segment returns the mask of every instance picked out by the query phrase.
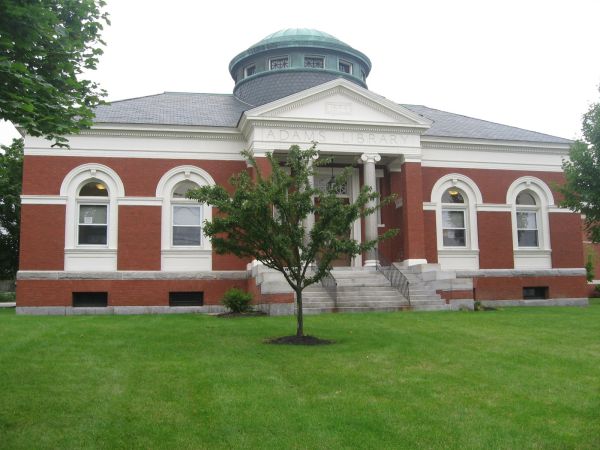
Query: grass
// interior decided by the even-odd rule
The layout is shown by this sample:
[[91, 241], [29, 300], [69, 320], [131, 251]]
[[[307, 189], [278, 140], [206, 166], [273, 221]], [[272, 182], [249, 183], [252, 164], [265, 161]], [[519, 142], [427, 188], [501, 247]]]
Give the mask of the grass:
[[295, 326], [293, 317], [267, 317], [228, 319], [197, 315], [37, 317], [14, 315], [14, 311], [0, 310], [0, 449], [78, 448], [210, 448], [323, 449], [354, 448], [505, 449], [574, 448], [600, 448], [600, 303], [586, 308], [516, 308], [482, 313], [462, 312], [325, 315], [307, 317], [306, 324], [309, 333], [338, 342], [334, 345], [311, 347], [265, 345], [263, 338], [290, 334]]
[[0, 292], [0, 302], [15, 302], [15, 292]]

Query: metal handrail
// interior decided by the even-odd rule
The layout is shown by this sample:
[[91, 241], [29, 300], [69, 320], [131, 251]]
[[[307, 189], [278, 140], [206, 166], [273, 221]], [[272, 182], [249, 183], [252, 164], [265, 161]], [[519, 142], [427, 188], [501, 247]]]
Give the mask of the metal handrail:
[[410, 296], [410, 283], [406, 276], [392, 263], [388, 261], [382, 255], [378, 254], [377, 257], [376, 270], [383, 274], [390, 282], [391, 286], [399, 290], [402, 296], [403, 296], [407, 299], [409, 306], [411, 305]]
[[325, 277], [321, 279], [321, 284], [328, 294], [335, 306], [337, 303], [337, 283], [334, 277], [329, 272]]
[[[337, 303], [337, 283], [334, 277], [329, 273], [320, 280], [321, 285], [325, 290], [336, 306]], [[318, 260], [315, 260], [315, 264], [318, 264]], [[314, 265], [313, 268], [314, 271]]]

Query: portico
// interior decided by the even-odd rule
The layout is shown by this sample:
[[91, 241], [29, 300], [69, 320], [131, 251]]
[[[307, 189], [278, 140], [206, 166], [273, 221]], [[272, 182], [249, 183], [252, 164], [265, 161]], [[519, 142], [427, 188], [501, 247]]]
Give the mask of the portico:
[[[345, 195], [352, 201], [363, 185], [383, 195], [395, 194], [398, 200], [380, 213], [367, 216], [364, 221], [357, 221], [352, 231], [353, 237], [359, 241], [376, 239], [377, 235], [389, 228], [399, 228], [402, 241], [411, 241], [413, 234], [422, 234], [422, 228], [411, 226], [415, 221], [415, 215], [422, 217], [422, 211], [414, 211], [415, 202], [404, 200], [406, 189], [414, 189], [406, 184], [409, 179], [414, 179], [420, 167], [421, 152], [420, 135], [430, 127], [430, 121], [401, 106], [373, 94], [344, 79], [340, 78], [256, 108], [246, 111], [240, 121], [240, 128], [246, 139], [247, 148], [252, 150], [258, 162], [270, 152], [283, 155], [291, 145], [310, 146], [316, 142], [318, 151], [325, 157], [331, 158], [334, 171], [349, 166], [356, 167]], [[389, 248], [380, 250], [397, 260], [400, 252], [413, 262], [424, 262], [423, 237], [416, 236], [416, 240], [421, 243], [419, 252], [412, 244], [398, 253]], [[353, 266], [375, 267], [377, 260], [377, 249], [351, 261]], [[321, 168], [324, 177], [328, 180], [331, 176], [331, 169]], [[407, 163], [411, 163], [409, 173], [402, 175]], [[391, 219], [386, 223], [381, 221], [382, 215]], [[406, 207], [410, 210], [410, 214], [402, 212]], [[391, 218], [400, 215], [401, 221]]]

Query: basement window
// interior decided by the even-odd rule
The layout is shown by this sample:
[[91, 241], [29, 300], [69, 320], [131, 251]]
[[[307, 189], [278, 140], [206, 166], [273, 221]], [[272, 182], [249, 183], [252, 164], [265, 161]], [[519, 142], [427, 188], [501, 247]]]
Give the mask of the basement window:
[[107, 307], [108, 303], [108, 292], [72, 292], [72, 307]]
[[169, 306], [174, 307], [197, 306], [203, 306], [203, 291], [195, 291], [193, 292], [169, 292]]
[[523, 287], [523, 299], [527, 300], [540, 299], [548, 299], [548, 287], [544, 286], [540, 287]]

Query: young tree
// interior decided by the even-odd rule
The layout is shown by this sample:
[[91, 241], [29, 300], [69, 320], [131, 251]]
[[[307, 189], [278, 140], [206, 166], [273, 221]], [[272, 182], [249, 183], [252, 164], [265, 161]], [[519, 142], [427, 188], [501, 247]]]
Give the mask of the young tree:
[[[315, 172], [315, 166], [324, 165], [328, 160], [314, 160], [318, 153], [314, 145], [307, 150], [302, 150], [297, 146], [291, 146], [283, 168], [272, 154], [267, 155], [272, 169], [270, 176], [263, 176], [252, 154], [246, 150], [243, 154], [257, 173], [257, 179], [253, 180], [246, 172], [233, 176], [230, 181], [235, 191], [230, 195], [223, 186], [207, 186], [188, 192], [188, 197], [218, 207], [219, 213], [209, 222], [205, 223], [205, 232], [210, 238], [217, 254], [231, 253], [240, 257], [253, 257], [267, 267], [280, 271], [296, 294], [297, 316], [297, 337], [304, 337], [302, 302], [302, 292], [308, 286], [318, 282], [330, 273], [333, 261], [343, 255], [353, 256], [376, 246], [380, 240], [393, 236], [398, 230], [391, 230], [371, 241], [360, 243], [349, 236], [348, 231], [355, 220], [370, 214], [392, 198], [373, 206], [373, 202], [378, 196], [367, 187], [362, 189], [353, 203], [344, 203], [336, 194], [350, 175], [349, 167], [324, 190], [315, 188], [310, 181]], [[305, 219], [314, 214], [315, 220], [311, 229], [307, 229]]]
[[104, 24], [109, 24], [107, 13], [102, 10], [106, 3], [102, 0], [38, 0], [34, 1], [2, 0], [0, 4], [0, 117], [24, 128], [29, 135], [44, 136], [55, 141], [55, 145], [66, 146], [67, 140], [62, 136], [77, 133], [80, 129], [91, 126], [93, 115], [92, 108], [100, 104], [105, 92], [94, 82], [80, 78], [83, 71], [95, 69], [102, 51], [98, 46], [105, 44], [99, 37]]
[[559, 188], [564, 197], [562, 205], [585, 215], [585, 225], [591, 240], [596, 243], [600, 242], [600, 103], [591, 104], [590, 110], [583, 115], [582, 129], [584, 140], [577, 141], [571, 146], [569, 160], [563, 161], [563, 168], [566, 180], [565, 184]]
[[10, 146], [1, 146], [0, 159], [0, 277], [14, 278], [18, 269], [19, 236], [20, 222], [20, 202], [23, 153], [23, 139], [14, 139]]

